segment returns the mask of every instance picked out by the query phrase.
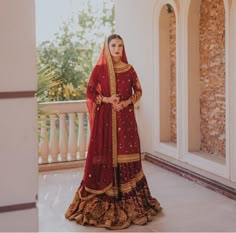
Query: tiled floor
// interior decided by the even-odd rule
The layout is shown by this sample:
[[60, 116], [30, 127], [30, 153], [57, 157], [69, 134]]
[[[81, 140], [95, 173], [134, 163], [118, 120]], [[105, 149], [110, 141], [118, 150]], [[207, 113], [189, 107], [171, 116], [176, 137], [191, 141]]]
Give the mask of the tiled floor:
[[[121, 231], [134, 232], [168, 232], [172, 231], [179, 232], [208, 232], [212, 231], [217, 232], [228, 232], [226, 231], [236, 232], [236, 201], [230, 199], [222, 195], [201, 186], [195, 183], [143, 160], [143, 168], [148, 181], [153, 196], [159, 200], [163, 208], [163, 212], [153, 218], [153, 221], [144, 226], [138, 226], [134, 225]], [[59, 171], [45, 172], [40, 173], [39, 178], [39, 199], [38, 203], [39, 215], [39, 231], [50, 231], [57, 232], [61, 231], [72, 232], [91, 232], [95, 231], [99, 232], [103, 231], [108, 232], [108, 230], [89, 226], [81, 226], [64, 218], [64, 213], [72, 199], [77, 188], [80, 183], [83, 173], [83, 168]]]

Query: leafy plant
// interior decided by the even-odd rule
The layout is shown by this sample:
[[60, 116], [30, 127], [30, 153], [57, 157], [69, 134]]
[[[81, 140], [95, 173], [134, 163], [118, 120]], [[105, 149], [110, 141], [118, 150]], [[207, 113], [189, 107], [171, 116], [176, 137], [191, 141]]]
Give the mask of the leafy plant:
[[85, 99], [85, 94], [86, 86], [89, 76], [103, 44], [104, 39], [106, 35], [114, 32], [114, 4], [113, 0], [103, 0], [103, 5], [99, 9], [93, 4], [91, 0], [87, 0], [84, 8], [77, 15], [73, 15], [69, 20], [64, 22], [59, 32], [54, 35], [54, 39], [51, 41], [46, 41], [40, 44], [37, 48], [41, 64], [41, 65], [54, 67], [61, 82], [59, 86], [48, 86], [47, 92], [44, 92], [45, 98], [51, 101], [59, 101], [68, 100]]
[[58, 73], [56, 70], [56, 69], [49, 65], [42, 64], [39, 58], [37, 60], [37, 84], [36, 97], [38, 102], [44, 102], [49, 100], [48, 97], [48, 91], [52, 88], [54, 88], [61, 84], [62, 82], [59, 77]]

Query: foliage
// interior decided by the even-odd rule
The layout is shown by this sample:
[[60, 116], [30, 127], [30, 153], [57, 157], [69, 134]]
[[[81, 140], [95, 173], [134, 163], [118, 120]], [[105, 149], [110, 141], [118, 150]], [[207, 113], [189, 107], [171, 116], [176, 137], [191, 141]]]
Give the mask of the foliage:
[[93, 0], [88, 0], [84, 9], [77, 14], [72, 16], [68, 21], [64, 22], [59, 32], [54, 35], [54, 39], [51, 41], [46, 41], [40, 44], [37, 49], [40, 59], [40, 66], [47, 66], [54, 67], [61, 82], [60, 85], [54, 86], [48, 86], [47, 92], [44, 92], [45, 98], [51, 101], [83, 99], [85, 98], [86, 85], [93, 66], [100, 50], [106, 35], [114, 32], [114, 7], [113, 0], [103, 0], [103, 4], [101, 8], [97, 8], [96, 5], [92, 4]]
[[36, 95], [35, 93], [38, 102], [41, 102], [48, 101], [48, 93], [47, 95], [48, 90], [52, 89], [53, 88], [57, 88], [59, 84], [60, 86], [61, 80], [60, 82], [59, 76], [55, 69], [49, 65], [45, 65], [41, 63], [39, 57], [37, 60], [37, 88]]
[[[38, 103], [48, 101], [50, 100], [48, 93], [48, 89], [58, 88], [58, 87], [61, 83], [60, 78], [59, 80], [58, 72], [52, 67], [48, 65], [45, 65], [41, 63], [39, 57], [37, 57], [37, 81], [38, 81], [37, 85], [38, 87], [35, 95]], [[43, 127], [42, 124], [43, 122], [47, 122], [51, 119], [47, 116], [49, 112], [45, 112], [38, 104], [38, 118], [37, 122], [38, 126], [38, 136], [40, 139], [40, 128]], [[48, 128], [47, 124], [44, 127]], [[40, 117], [44, 116], [44, 118]]]

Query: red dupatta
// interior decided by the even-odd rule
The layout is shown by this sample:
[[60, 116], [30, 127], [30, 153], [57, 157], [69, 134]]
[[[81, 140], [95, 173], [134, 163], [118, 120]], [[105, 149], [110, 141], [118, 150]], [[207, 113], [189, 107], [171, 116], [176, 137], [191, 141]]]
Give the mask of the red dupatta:
[[[105, 192], [112, 187], [115, 179], [114, 176], [114, 168], [117, 167], [117, 136], [116, 113], [112, 108], [111, 104], [101, 103], [96, 103], [96, 98], [100, 95], [108, 97], [116, 93], [116, 78], [107, 39], [106, 38], [103, 49], [98, 61], [93, 70], [90, 77], [87, 88], [86, 97], [89, 116], [90, 130], [90, 139], [83, 180], [82, 185], [85, 189], [87, 191], [93, 194], [100, 194]], [[123, 50], [121, 61], [125, 63], [128, 63], [126, 56], [125, 49]]]

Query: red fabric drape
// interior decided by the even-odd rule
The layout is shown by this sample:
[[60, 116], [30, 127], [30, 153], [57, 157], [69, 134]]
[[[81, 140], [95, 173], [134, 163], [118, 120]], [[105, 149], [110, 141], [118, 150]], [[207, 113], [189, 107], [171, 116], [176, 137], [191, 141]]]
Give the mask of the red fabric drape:
[[[106, 40], [101, 54], [92, 72], [88, 83], [86, 95], [87, 104], [89, 116], [89, 120], [91, 133], [88, 151], [85, 168], [84, 177], [82, 183], [88, 192], [95, 193], [102, 192], [112, 184], [113, 180], [112, 153], [112, 105], [103, 103], [101, 104], [95, 104], [96, 97], [100, 94], [103, 96], [107, 97], [111, 96], [110, 89], [110, 79], [108, 70], [108, 66], [113, 68], [113, 65], [111, 61], [111, 57], [108, 46], [108, 41]], [[121, 61], [128, 63], [124, 48]]]

